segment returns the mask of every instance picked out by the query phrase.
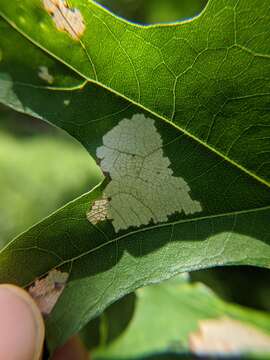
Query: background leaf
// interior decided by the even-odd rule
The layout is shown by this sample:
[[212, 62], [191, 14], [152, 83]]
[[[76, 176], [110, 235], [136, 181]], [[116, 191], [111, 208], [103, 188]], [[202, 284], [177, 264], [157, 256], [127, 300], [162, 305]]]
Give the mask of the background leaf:
[[[83, 337], [89, 344], [92, 359], [139, 359], [164, 353], [168, 353], [182, 356], [190, 353], [189, 340], [190, 335], [198, 331], [200, 321], [208, 319], [219, 319], [225, 316], [228, 318], [240, 321], [245, 324], [254, 326], [266, 333], [270, 334], [269, 315], [223, 302], [206, 287], [201, 284], [190, 284], [175, 280], [158, 285], [150, 286], [137, 290], [135, 295], [124, 298], [107, 309], [99, 319], [89, 323], [83, 331]], [[116, 323], [129, 319], [128, 325], [123, 326], [122, 331], [115, 332]], [[93, 344], [93, 338], [98, 338], [99, 343]]]
[[108, 7], [112, 11], [118, 15], [136, 23], [147, 24], [165, 22], [173, 22], [192, 17], [199, 14], [207, 4], [207, 0], [181, 0], [180, 2], [177, 0], [169, 0], [165, 1], [161, 0], [150, 0], [146, 2], [142, 0], [129, 0], [128, 5], [125, 0], [100, 0], [96, 2]]

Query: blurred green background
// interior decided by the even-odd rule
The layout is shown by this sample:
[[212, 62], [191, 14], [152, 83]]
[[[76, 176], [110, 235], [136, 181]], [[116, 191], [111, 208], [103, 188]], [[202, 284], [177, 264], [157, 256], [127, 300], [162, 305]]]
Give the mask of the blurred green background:
[[[0, 107], [0, 248], [16, 235], [69, 201], [89, 190], [99, 182], [102, 177], [97, 166], [79, 143], [62, 131], [42, 122], [14, 112], [4, 107]], [[270, 310], [269, 270], [247, 267], [223, 267], [191, 273], [191, 280], [204, 282], [225, 299], [244, 305], [264, 310]], [[145, 24], [163, 22], [172, 22], [197, 15], [205, 6], [208, 0], [100, 0], [99, 2], [120, 16], [135, 22]]]
[[108, 8], [116, 14], [131, 21], [142, 24], [146, 24], [168, 22], [173, 22], [190, 18], [199, 14], [203, 9], [207, 3], [207, 0], [97, 0], [97, 2]]
[[0, 106], [0, 230], [0, 248], [19, 233], [76, 197], [89, 190], [101, 180], [101, 173], [93, 160], [78, 142], [62, 131], [37, 120], [16, 113]]

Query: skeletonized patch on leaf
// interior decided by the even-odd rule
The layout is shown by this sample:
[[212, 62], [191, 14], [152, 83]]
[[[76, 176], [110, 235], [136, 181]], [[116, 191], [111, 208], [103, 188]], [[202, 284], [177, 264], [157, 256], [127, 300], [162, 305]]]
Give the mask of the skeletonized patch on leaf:
[[63, 272], [56, 270], [52, 270], [44, 279], [36, 280], [34, 285], [30, 287], [28, 291], [33, 298], [37, 304], [40, 310], [43, 315], [48, 315], [50, 314], [58, 299], [63, 291], [67, 281], [68, 277], [68, 273]]
[[95, 225], [100, 222], [106, 220], [108, 211], [108, 201], [106, 198], [102, 198], [104, 199], [96, 200], [94, 203], [91, 209], [87, 214], [87, 218], [91, 223]]
[[43, 80], [50, 84], [52, 84], [54, 82], [54, 78], [49, 72], [48, 68], [45, 66], [39, 66], [39, 69], [38, 76]]
[[162, 139], [155, 126], [154, 120], [147, 118], [143, 114], [133, 115], [132, 119], [125, 119], [103, 136], [103, 145], [97, 149], [97, 157], [102, 160], [100, 165], [104, 173], [109, 175], [111, 179], [104, 191], [104, 197], [108, 199], [108, 203], [107, 218], [112, 220], [115, 231], [126, 229], [132, 226], [137, 227], [148, 224], [152, 221], [155, 223], [166, 222], [169, 215], [183, 212], [187, 215], [202, 211], [202, 208], [199, 202], [192, 199], [190, 195], [190, 188], [183, 178], [173, 176], [173, 171], [170, 167], [170, 160], [164, 156]]
[[66, 32], [75, 40], [79, 40], [83, 34], [85, 30], [85, 26], [83, 17], [78, 9], [70, 8], [65, 0], [43, 0], [43, 4], [46, 11], [51, 15], [54, 22], [58, 30]]
[[251, 352], [255, 351], [264, 352], [270, 352], [270, 336], [264, 333], [253, 326], [242, 323], [242, 322], [225, 317], [215, 320], [204, 320], [199, 322], [199, 331], [195, 333], [190, 334], [189, 341], [190, 350], [197, 354], [237, 354], [245, 352]]

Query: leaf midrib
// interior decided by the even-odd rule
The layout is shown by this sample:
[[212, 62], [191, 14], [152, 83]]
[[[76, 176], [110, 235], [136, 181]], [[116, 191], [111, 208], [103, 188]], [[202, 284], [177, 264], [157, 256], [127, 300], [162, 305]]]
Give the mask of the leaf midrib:
[[[66, 66], [84, 79], [85, 79], [82, 88], [88, 83], [91, 83], [97, 85], [110, 92], [124, 99], [137, 107], [138, 107], [171, 125], [176, 129], [206, 148], [229, 163], [254, 179], [260, 183], [270, 188], [270, 182], [254, 173], [235, 161], [229, 158], [224, 154], [205, 142], [188, 131], [182, 128], [163, 116], [150, 109], [130, 98], [126, 96], [98, 81], [89, 78], [71, 65], [66, 62], [34, 40], [17, 26], [16, 24], [0, 11], [0, 16], [13, 28], [17, 31], [25, 38], [31, 43], [62, 64]], [[199, 16], [191, 20], [198, 19]], [[81, 47], [85, 50], [84, 46]], [[59, 90], [57, 89], [50, 89], [53, 90]]]
[[[209, 220], [233, 216], [236, 218], [239, 215], [243, 215], [270, 210], [270, 205], [262, 207], [224, 213], [191, 218], [185, 219], [181, 219], [176, 221], [164, 223], [159, 224], [142, 228], [126, 233], [122, 235], [109, 240], [94, 248], [80, 254], [72, 258], [64, 260], [53, 266], [55, 267], [60, 267], [78, 260], [105, 247], [124, 239], [134, 235], [153, 230], [182, 224], [192, 223], [193, 222]], [[80, 197], [75, 199], [69, 203], [43, 219], [39, 222], [28, 229], [19, 235], [10, 242], [0, 251], [0, 255], [6, 251], [8, 251], [8, 249], [15, 241], [26, 233], [32, 228], [36, 227], [36, 226], [60, 211], [65, 209], [68, 205], [73, 203], [85, 195], [85, 194]], [[100, 186], [100, 184], [93, 188], [93, 190], [88, 193], [89, 194]], [[39, 276], [44, 276], [49, 272], [47, 271]], [[78, 220], [83, 220], [86, 218], [75, 218]], [[45, 250], [44, 249], [37, 247], [41, 250]], [[23, 285], [27, 286], [31, 283]]]
[[264, 207], [251, 209], [218, 214], [191, 218], [187, 219], [183, 219], [171, 222], [163, 223], [143, 228], [131, 231], [127, 233], [112, 239], [90, 250], [70, 259], [64, 261], [57, 266], [62, 266], [70, 262], [73, 262], [81, 258], [101, 249], [106, 246], [119, 241], [128, 237], [136, 234], [161, 228], [173, 226], [186, 223], [190, 223], [200, 221], [210, 220], [225, 217], [235, 216], [236, 217], [239, 215], [244, 215], [263, 211], [270, 210], [270, 206], [266, 206]]

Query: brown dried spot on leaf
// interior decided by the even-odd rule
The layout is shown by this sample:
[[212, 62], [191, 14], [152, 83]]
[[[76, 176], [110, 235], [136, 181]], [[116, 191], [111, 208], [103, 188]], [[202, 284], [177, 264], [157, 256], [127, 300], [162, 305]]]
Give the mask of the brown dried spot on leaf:
[[65, 0], [43, 0], [43, 4], [46, 11], [51, 15], [54, 22], [58, 30], [67, 32], [74, 40], [79, 40], [85, 31], [85, 27], [84, 20], [79, 10], [74, 8], [70, 8]]
[[63, 291], [67, 281], [68, 277], [68, 273], [63, 272], [56, 270], [52, 270], [44, 279], [36, 280], [34, 285], [30, 287], [28, 291], [35, 301], [43, 315], [48, 315], [50, 314], [58, 299]]
[[214, 320], [203, 320], [199, 322], [199, 331], [195, 333], [191, 333], [189, 337], [189, 346], [191, 351], [197, 354], [222, 354], [226, 353], [233, 354], [237, 354], [245, 352], [251, 352], [255, 351], [266, 352], [270, 352], [270, 336], [261, 331], [253, 326], [242, 323], [242, 322], [225, 317]]
[[108, 199], [104, 198], [103, 199], [97, 200], [93, 203], [93, 205], [91, 209], [87, 214], [87, 218], [91, 223], [95, 225], [100, 222], [106, 220], [108, 212]]

